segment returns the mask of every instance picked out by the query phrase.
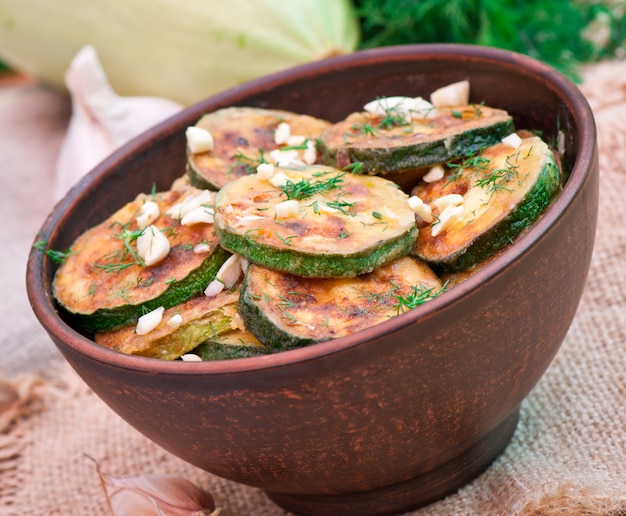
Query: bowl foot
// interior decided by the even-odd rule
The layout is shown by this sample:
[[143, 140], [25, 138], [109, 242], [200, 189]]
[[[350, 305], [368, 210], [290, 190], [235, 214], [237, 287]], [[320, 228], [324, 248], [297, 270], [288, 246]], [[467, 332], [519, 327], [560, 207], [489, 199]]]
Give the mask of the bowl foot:
[[519, 417], [519, 408], [479, 442], [459, 456], [433, 470], [403, 482], [363, 492], [340, 494], [296, 494], [272, 491], [266, 492], [267, 496], [275, 503], [284, 509], [298, 515], [309, 516], [347, 515], [354, 516], [374, 516], [391, 515], [409, 511], [427, 505], [452, 493], [482, 473], [502, 453], [509, 443], [515, 431]]

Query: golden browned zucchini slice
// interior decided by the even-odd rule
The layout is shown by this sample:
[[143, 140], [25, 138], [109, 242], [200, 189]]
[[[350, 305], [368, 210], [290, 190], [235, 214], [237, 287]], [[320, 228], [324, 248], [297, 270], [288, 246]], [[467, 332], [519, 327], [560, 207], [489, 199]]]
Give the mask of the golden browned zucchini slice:
[[440, 280], [425, 263], [410, 257], [403, 257], [375, 270], [371, 273], [352, 278], [313, 279], [294, 276], [255, 265], [250, 265], [244, 278], [239, 305], [239, 311], [248, 329], [268, 347], [280, 350], [298, 347], [347, 335], [377, 324], [419, 305], [438, 295], [444, 290]]
[[472, 105], [436, 108], [432, 117], [415, 117], [407, 119], [405, 115], [395, 114], [392, 105], [385, 114], [358, 112], [351, 114], [344, 120], [333, 125], [322, 134], [319, 143], [323, 163], [342, 169], [358, 162], [361, 173], [383, 175], [393, 172], [408, 171], [446, 162], [475, 152], [497, 142], [514, 130], [513, 119], [506, 111], [486, 106]]
[[[205, 129], [212, 135], [214, 149], [194, 154], [187, 149], [187, 171], [192, 183], [197, 187], [218, 190], [229, 182], [242, 176], [256, 172], [256, 165], [263, 162], [275, 162], [272, 151], [283, 149], [292, 152], [294, 159], [313, 162], [318, 158], [316, 154], [311, 155], [309, 148], [315, 150], [315, 141], [330, 124], [328, 121], [305, 115], [282, 110], [274, 110], [250, 107], [228, 107], [205, 115], [196, 123], [196, 127]], [[285, 123], [288, 127], [287, 132], [278, 138], [277, 144], [276, 133], [279, 125]]]
[[413, 248], [417, 232], [414, 213], [408, 203], [408, 196], [393, 183], [382, 178], [349, 174], [330, 167], [311, 166], [300, 168], [275, 168], [271, 176], [249, 175], [230, 183], [217, 194], [215, 204], [215, 228], [222, 246], [254, 263], [305, 277], [347, 277], [365, 273], [408, 253]]
[[236, 329], [230, 332], [212, 337], [198, 346], [191, 352], [197, 355], [203, 360], [226, 360], [256, 356], [271, 353], [273, 350], [260, 343], [254, 335], [245, 329]]
[[[56, 273], [53, 283], [53, 294], [58, 303], [78, 327], [91, 332], [104, 331], [134, 323], [143, 312], [162, 306], [169, 308], [201, 293], [230, 254], [220, 246], [211, 221], [212, 209], [213, 194], [185, 185], [165, 192], [140, 195], [101, 223], [79, 236], [71, 247], [71, 251]], [[164, 257], [155, 256], [155, 252], [165, 251], [170, 248]], [[138, 242], [143, 242], [143, 253], [138, 248]], [[180, 218], [182, 206], [186, 217]]]
[[431, 264], [438, 272], [449, 271], [462, 271], [485, 260], [507, 246], [522, 231], [534, 222], [549, 204], [562, 184], [562, 174], [554, 153], [539, 137], [534, 136], [520, 139], [518, 147], [514, 148], [504, 143], [491, 146], [479, 155], [470, 157], [449, 168], [443, 178], [431, 183], [423, 183], [415, 188], [414, 192], [424, 203], [432, 208], [432, 222], [421, 222], [419, 236], [413, 254]]
[[239, 325], [243, 325], [237, 311], [239, 292], [225, 290], [214, 296], [199, 295], [167, 310], [157, 309], [159, 313], [155, 321], [156, 325], [146, 333], [138, 332], [136, 326], [129, 326], [117, 330], [95, 334], [95, 341], [104, 346], [125, 353], [163, 359], [172, 360], [192, 351], [200, 344], [208, 340], [215, 340], [234, 331]]

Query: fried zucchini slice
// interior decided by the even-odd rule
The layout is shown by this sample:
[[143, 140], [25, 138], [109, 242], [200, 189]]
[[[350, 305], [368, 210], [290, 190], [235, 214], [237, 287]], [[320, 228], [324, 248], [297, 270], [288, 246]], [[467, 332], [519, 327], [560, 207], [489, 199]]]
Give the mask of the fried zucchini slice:
[[273, 351], [258, 341], [258, 339], [245, 328], [235, 330], [209, 339], [201, 344], [191, 352], [197, 355], [203, 360], [209, 361], [214, 360], [229, 360], [239, 358], [243, 358], [267, 354]]
[[[181, 183], [181, 187], [154, 194], [141, 194], [102, 222], [79, 236], [71, 246], [71, 251], [56, 273], [53, 282], [53, 295], [63, 311], [76, 326], [88, 332], [105, 331], [135, 323], [141, 314], [161, 306], [169, 308], [201, 293], [230, 254], [219, 245], [212, 223], [183, 224], [178, 213], [179, 206], [191, 206], [207, 196], [200, 190]], [[153, 265], [147, 266], [138, 252], [137, 245], [139, 235], [153, 227], [168, 238], [170, 250], [166, 257]], [[156, 216], [151, 225], [141, 230], [138, 222], [145, 216]], [[197, 209], [212, 209], [200, 204]], [[148, 205], [153, 211], [146, 212]]]
[[[256, 166], [263, 162], [275, 162], [272, 156], [272, 151], [280, 149], [291, 149], [297, 159], [312, 163], [317, 159], [317, 154], [306, 153], [308, 140], [315, 151], [315, 141], [326, 128], [330, 126], [330, 122], [307, 115], [281, 110], [274, 110], [250, 107], [227, 107], [205, 115], [197, 121], [196, 126], [207, 130], [212, 136], [214, 144], [213, 150], [194, 154], [187, 146], [187, 172], [192, 184], [198, 187], [218, 190], [234, 179], [256, 172]], [[289, 125], [288, 137], [280, 139], [281, 143], [275, 142], [275, 133], [281, 122]]]
[[517, 148], [501, 143], [490, 147], [477, 156], [470, 157], [448, 168], [444, 177], [437, 182], [421, 184], [414, 189], [414, 194], [432, 207], [433, 223], [419, 223], [420, 230], [416, 246], [412, 254], [426, 261], [438, 272], [449, 271], [462, 271], [482, 262], [502, 249], [534, 222], [549, 204], [562, 185], [562, 175], [560, 166], [552, 149], [537, 136], [521, 138]]
[[403, 257], [364, 275], [352, 278], [310, 279], [271, 270], [257, 265], [250, 265], [244, 277], [239, 304], [239, 312], [249, 330], [268, 347], [280, 350], [295, 348], [347, 335], [385, 321], [438, 295], [444, 290], [442, 283], [426, 264], [411, 257]]
[[322, 163], [344, 169], [352, 164], [359, 163], [360, 173], [380, 175], [423, 168], [462, 157], [496, 143], [515, 130], [513, 119], [506, 111], [486, 106], [473, 105], [437, 108], [432, 118], [412, 118], [408, 120], [403, 116], [394, 116], [393, 112], [384, 115], [367, 112], [356, 112], [324, 131], [319, 140], [318, 147], [322, 155]]
[[199, 295], [171, 308], [163, 311], [161, 319], [157, 326], [146, 334], [137, 334], [135, 325], [108, 332], [95, 333], [94, 340], [101, 345], [128, 354], [171, 360], [176, 359], [192, 350], [205, 341], [219, 339], [221, 335], [230, 333], [241, 324], [237, 311], [239, 292], [225, 290], [214, 296], [210, 297]]
[[399, 257], [407, 255], [414, 246], [417, 231], [414, 214], [408, 203], [408, 196], [393, 183], [382, 178], [356, 175], [340, 171], [331, 167], [313, 166], [298, 168], [275, 168], [270, 178], [258, 174], [242, 177], [226, 186], [217, 194], [215, 202], [215, 229], [223, 247], [246, 258], [253, 263], [305, 277], [348, 277], [366, 273]]

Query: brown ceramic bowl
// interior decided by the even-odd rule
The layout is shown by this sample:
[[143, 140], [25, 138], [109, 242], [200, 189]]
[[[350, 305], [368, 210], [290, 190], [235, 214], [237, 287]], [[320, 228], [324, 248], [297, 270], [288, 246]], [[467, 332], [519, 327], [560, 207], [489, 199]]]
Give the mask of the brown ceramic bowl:
[[309, 64], [248, 83], [205, 100], [143, 134], [98, 166], [63, 199], [46, 220], [36, 240], [47, 239], [52, 249], [66, 249], [79, 234], [140, 193], [166, 187], [185, 170], [185, 129], [206, 112], [234, 104], [287, 109], [337, 120], [376, 97], [392, 95], [427, 96], [436, 87], [467, 78], [471, 81], [472, 101], [504, 108], [514, 115], [518, 128], [540, 129], [547, 140], [554, 139], [558, 127], [565, 132], [565, 155], [572, 172], [563, 190], [536, 225], [505, 252], [465, 282], [419, 308], [357, 334], [275, 355], [226, 361], [194, 363], [127, 356], [99, 346], [63, 322], [50, 295], [55, 264], [35, 249], [28, 260], [27, 287], [34, 312], [61, 352], [92, 389], [126, 421], [162, 447], [190, 463], [222, 477], [261, 488], [280, 506], [301, 514], [391, 514], [419, 507], [449, 494], [481, 473], [506, 447], [516, 427], [520, 404], [548, 367], [563, 340], [575, 314], [587, 276], [594, 239], [598, 198], [598, 169], [595, 125], [589, 106], [577, 88], [556, 71], [529, 58], [509, 52], [472, 46], [427, 45], [377, 49]]

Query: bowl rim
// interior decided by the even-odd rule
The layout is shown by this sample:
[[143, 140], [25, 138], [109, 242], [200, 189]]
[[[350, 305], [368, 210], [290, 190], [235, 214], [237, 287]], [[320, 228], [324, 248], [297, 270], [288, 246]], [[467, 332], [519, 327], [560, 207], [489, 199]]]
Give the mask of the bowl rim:
[[316, 344], [273, 354], [230, 360], [194, 362], [170, 361], [124, 354], [99, 345], [81, 334], [62, 320], [57, 311], [43, 272], [44, 254], [32, 247], [28, 261], [26, 275], [28, 297], [36, 316], [58, 346], [57, 339], [76, 352], [93, 360], [116, 368], [152, 374], [203, 376], [232, 375], [286, 367], [293, 364], [314, 361], [358, 347], [370, 344], [385, 335], [430, 318], [458, 303], [478, 286], [495, 280], [514, 262], [519, 260], [545, 236], [579, 194], [597, 158], [596, 126], [590, 106], [582, 93], [572, 81], [550, 66], [523, 54], [485, 46], [448, 43], [412, 44], [363, 50], [308, 63], [270, 74], [219, 93], [189, 107], [144, 132], [111, 154], [82, 178], [50, 212], [37, 234], [37, 239], [52, 232], [62, 214], [80, 194], [82, 189], [104, 173], [112, 164], [129, 155], [133, 149], [147, 144], [153, 137], [178, 120], [203, 111], [203, 106], [208, 103], [217, 104], [230, 97], [233, 91], [242, 93], [266, 90], [302, 75], [314, 75], [319, 71], [362, 66], [368, 61], [404, 60], [423, 56], [428, 61], [438, 57], [452, 59], [458, 56], [515, 67], [543, 81], [544, 85], [569, 102], [572, 116], [577, 123], [579, 148], [568, 179], [559, 195], [530, 229], [518, 241], [489, 264], [449, 291], [412, 310], [359, 332]]

